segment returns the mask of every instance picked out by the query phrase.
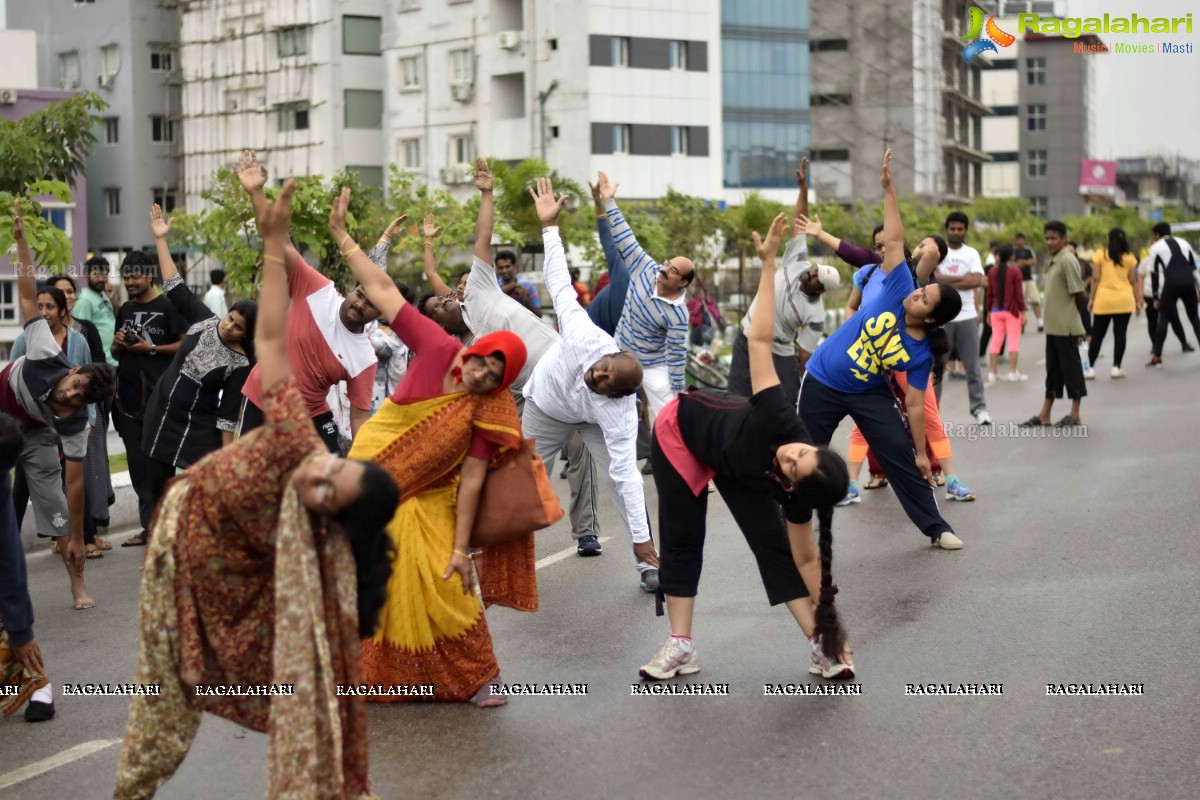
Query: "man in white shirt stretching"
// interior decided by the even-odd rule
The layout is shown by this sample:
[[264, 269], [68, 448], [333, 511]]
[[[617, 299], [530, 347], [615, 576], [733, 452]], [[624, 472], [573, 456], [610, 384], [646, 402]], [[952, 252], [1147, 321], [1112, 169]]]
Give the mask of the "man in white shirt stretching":
[[634, 396], [642, 381], [642, 366], [632, 354], [619, 351], [614, 339], [595, 325], [580, 304], [570, 278], [556, 221], [566, 197], [555, 199], [550, 179], [542, 178], [531, 193], [535, 197], [537, 212], [543, 226], [545, 283], [557, 316], [562, 340], [542, 356], [524, 388], [526, 402], [522, 420], [526, 436], [535, 439], [537, 451], [552, 474], [555, 457], [573, 431], [579, 431], [601, 477], [609, 489], [632, 539], [635, 562], [644, 591], [658, 591], [658, 557], [651, 539], [642, 478], [636, 466], [637, 410]]

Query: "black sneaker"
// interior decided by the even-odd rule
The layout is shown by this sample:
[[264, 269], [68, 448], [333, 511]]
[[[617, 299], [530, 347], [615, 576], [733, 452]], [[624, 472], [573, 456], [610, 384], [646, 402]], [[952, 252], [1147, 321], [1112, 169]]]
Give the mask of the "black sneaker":
[[1187, 343], [1183, 343], [1182, 347], [1182, 351], [1186, 353], [1191, 352], [1195, 352], [1196, 348]]
[[598, 556], [602, 554], [602, 546], [598, 539], [595, 535], [587, 535], [580, 537], [577, 541], [577, 554], [582, 557]]
[[27, 705], [24, 714], [25, 722], [41, 722], [51, 720], [55, 715], [55, 709], [53, 701], [48, 702], [36, 701], [31, 700]]

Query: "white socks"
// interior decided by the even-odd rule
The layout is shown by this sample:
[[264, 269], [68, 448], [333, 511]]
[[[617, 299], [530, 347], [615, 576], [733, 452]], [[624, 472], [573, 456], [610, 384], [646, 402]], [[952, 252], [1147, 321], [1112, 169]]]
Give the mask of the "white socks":
[[53, 703], [52, 684], [48, 684], [34, 691], [30, 698], [30, 702]]

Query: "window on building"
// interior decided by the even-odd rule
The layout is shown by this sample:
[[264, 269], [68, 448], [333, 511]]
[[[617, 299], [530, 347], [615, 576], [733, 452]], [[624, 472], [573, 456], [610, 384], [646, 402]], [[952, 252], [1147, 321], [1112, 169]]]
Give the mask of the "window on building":
[[372, 189], [382, 189], [384, 182], [384, 171], [382, 167], [374, 166], [364, 166], [348, 165], [346, 170], [355, 174], [365, 188]]
[[1027, 130], [1030, 132], [1043, 132], [1046, 130], [1047, 108], [1046, 104], [1031, 104], [1027, 106]]
[[1033, 215], [1044, 219], [1048, 217], [1049, 213], [1049, 203], [1047, 197], [1031, 197], [1031, 211]]
[[120, 188], [104, 188], [105, 212], [107, 217], [115, 217], [120, 215]]
[[309, 103], [292, 103], [280, 105], [278, 112], [278, 132], [286, 132], [309, 129]]
[[827, 94], [813, 94], [811, 97], [811, 104], [813, 107], [826, 106], [849, 106], [852, 102], [852, 95], [845, 93], [831, 93]]
[[1027, 85], [1045, 85], [1046, 81], [1046, 60], [1044, 57], [1026, 58], [1026, 81]]
[[824, 149], [813, 151], [813, 161], [848, 161], [850, 155], [848, 149]]
[[152, 47], [150, 54], [150, 66], [152, 71], [169, 72], [173, 69], [173, 53], [170, 48], [160, 47]]
[[996, 59], [991, 62], [993, 70], [1016, 70], [1018, 67], [1018, 63], [1017, 59]]
[[411, 139], [401, 140], [399, 144], [399, 162], [403, 169], [410, 170], [417, 170], [422, 169], [424, 165], [422, 155], [422, 144], [421, 139]]
[[450, 50], [450, 79], [452, 84], [464, 84], [471, 83], [473, 79], [472, 51], [467, 49]]
[[624, 124], [613, 124], [613, 142], [612, 153], [631, 153], [631, 126]]
[[399, 60], [399, 84], [402, 91], [410, 91], [419, 90], [421, 86], [420, 57], [415, 56], [410, 57], [404, 57]]
[[51, 206], [43, 204], [41, 216], [43, 218], [62, 231], [69, 237], [72, 235], [71, 216], [71, 209], [66, 207]]
[[839, 52], [848, 50], [848, 39], [829, 39], [810, 42], [810, 52]]
[[169, 119], [163, 115], [151, 115], [152, 135], [152, 141], [156, 143], [173, 143], [175, 139], [176, 126], [175, 121]]
[[100, 47], [101, 59], [101, 74], [111, 79], [119, 72], [121, 64], [119, 45], [115, 44], [111, 44]]
[[119, 141], [119, 117], [108, 117], [104, 119], [105, 129], [105, 142], [109, 145], [117, 144]]
[[681, 126], [671, 126], [671, 150], [672, 154], [687, 155], [689, 151], [688, 144], [688, 131], [687, 127]]
[[1019, 107], [1015, 106], [992, 106], [992, 115], [996, 117], [1009, 117], [1018, 116]]
[[152, 193], [153, 195], [153, 203], [158, 205], [162, 208], [164, 212], [169, 213], [176, 208], [178, 201], [178, 194], [176, 190], [170, 189], [155, 188]]
[[459, 134], [449, 136], [449, 164], [454, 165], [467, 165], [473, 163], [475, 156], [473, 137], [469, 134]]
[[628, 37], [611, 37], [611, 65], [615, 67], [629, 67], [630, 40]]
[[1014, 163], [1019, 161], [1019, 157], [1020, 155], [1018, 151], [1007, 151], [1005, 152], [997, 152], [991, 153], [993, 163]]
[[309, 26], [295, 26], [280, 29], [276, 32], [277, 44], [277, 53], [279, 58], [285, 58], [308, 54], [308, 46]]
[[669, 59], [670, 69], [677, 70], [687, 70], [687, 41], [669, 41]]
[[381, 55], [381, 46], [382, 22], [381, 17], [355, 16], [345, 15], [343, 19], [343, 53], [358, 55]]
[[59, 54], [59, 84], [61, 88], [68, 89], [78, 88], [80, 84], [80, 60], [77, 50]]
[[1047, 173], [1047, 150], [1027, 150], [1026, 169], [1027, 178], [1039, 178], [1046, 177]]
[[[17, 320], [17, 301], [15, 289], [15, 281], [11, 280], [0, 281], [0, 321], [13, 322]], [[6, 358], [9, 354], [5, 353]]]
[[344, 124], [347, 129], [364, 129], [377, 130], [382, 129], [383, 103], [383, 92], [372, 90], [356, 90], [346, 89], [344, 93]]

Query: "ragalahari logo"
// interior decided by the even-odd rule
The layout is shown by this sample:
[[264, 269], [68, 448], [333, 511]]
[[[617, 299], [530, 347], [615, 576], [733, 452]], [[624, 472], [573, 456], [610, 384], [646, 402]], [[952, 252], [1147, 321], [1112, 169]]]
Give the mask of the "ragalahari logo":
[[969, 42], [965, 47], [962, 56], [965, 62], [969, 63], [980, 54], [987, 51], [998, 52], [997, 45], [1007, 48], [1015, 42], [1016, 37], [1002, 30], [996, 23], [994, 14], [988, 17], [986, 27], [983, 23], [983, 11], [977, 7], [971, 7], [969, 11], [968, 33], [961, 38]]

